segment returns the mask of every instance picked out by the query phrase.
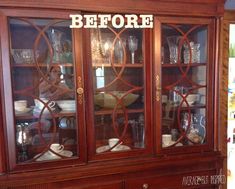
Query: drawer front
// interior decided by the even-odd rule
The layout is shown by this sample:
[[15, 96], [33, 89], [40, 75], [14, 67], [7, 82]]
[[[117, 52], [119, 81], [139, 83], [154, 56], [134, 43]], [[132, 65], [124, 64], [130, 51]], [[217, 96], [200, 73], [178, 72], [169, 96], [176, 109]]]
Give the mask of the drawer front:
[[211, 179], [213, 179], [214, 171], [209, 171], [205, 172], [201, 172], [185, 174], [174, 175], [158, 176], [151, 176], [143, 178], [138, 178], [130, 179], [126, 180], [125, 185], [125, 189], [177, 189], [188, 188], [199, 189], [205, 188], [207, 189], [212, 188], [216, 188], [214, 187], [216, 186], [211, 183]]
[[65, 189], [123, 189], [123, 184], [124, 186], [123, 182], [119, 182], [107, 183], [95, 182], [94, 184], [90, 183], [76, 183], [75, 185], [75, 183], [69, 186], [58, 187], [56, 188]]
[[98, 184], [86, 187], [82, 187], [81, 189], [122, 189], [123, 188], [123, 184], [121, 183], [113, 183], [111, 184]]

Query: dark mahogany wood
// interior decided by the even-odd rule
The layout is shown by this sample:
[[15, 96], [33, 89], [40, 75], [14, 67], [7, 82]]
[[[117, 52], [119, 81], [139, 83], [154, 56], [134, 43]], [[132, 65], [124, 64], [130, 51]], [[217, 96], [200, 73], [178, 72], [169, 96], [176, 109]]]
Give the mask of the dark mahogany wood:
[[158, 14], [179, 15], [194, 15], [203, 16], [222, 15], [224, 10], [224, 4], [225, 0], [198, 0], [190, 2], [186, 0], [173, 0], [169, 1], [161, 0], [154, 0], [136, 1], [128, 0], [114, 1], [110, 2], [109, 0], [101, 0], [98, 2], [94, 0], [85, 0], [77, 2], [76, 0], [69, 0], [65, 2], [61, 0], [46, 1], [40, 2], [42, 1], [33, 1], [28, 0], [24, 1], [19, 4], [17, 0], [3, 0], [0, 2], [0, 6], [11, 7], [11, 6], [16, 7], [16, 6], [20, 7], [35, 8], [45, 8], [78, 10], [104, 12], [114, 12], [114, 13], [118, 12], [135, 13], [139, 12], [140, 13], [154, 13]]
[[228, 115], [228, 92], [227, 87], [223, 86], [228, 86], [228, 82], [229, 62], [229, 32], [230, 24], [234, 24], [235, 22], [235, 13], [234, 11], [230, 11], [226, 10], [224, 15], [224, 19], [221, 19], [220, 26], [220, 51], [219, 63], [220, 61], [219, 68], [219, 94], [220, 102], [219, 104], [220, 112], [218, 116], [220, 127], [218, 130], [218, 135], [222, 142], [219, 142], [219, 149], [224, 156], [225, 156], [223, 164], [223, 171], [222, 169], [223, 174], [227, 175], [227, 143], [228, 137], [227, 137]]
[[[219, 106], [217, 100], [219, 93], [219, 80], [215, 79], [216, 75], [222, 72], [221, 67], [226, 70], [226, 63], [220, 65], [219, 53], [220, 49], [219, 39], [221, 18], [224, 11], [224, 0], [196, 0], [192, 1], [184, 0], [124, 0], [116, 1], [102, 0], [98, 1], [92, 0], [85, 0], [81, 1], [73, 0], [64, 1], [60, 0], [31, 1], [27, 0], [20, 2], [16, 0], [0, 0], [0, 26], [1, 46], [0, 75], [1, 95], [0, 106], [0, 188], [15, 189], [90, 189], [105, 189], [144, 188], [145, 184], [152, 188], [182, 188], [183, 176], [203, 175], [208, 176], [220, 173], [224, 159], [221, 153], [223, 147], [219, 143], [225, 135], [225, 131], [221, 134], [219, 128], [220, 124], [219, 111], [224, 106]], [[76, 134], [79, 142], [78, 147], [79, 152], [78, 156], [70, 159], [50, 162], [44, 162], [16, 165], [15, 135], [11, 75], [11, 69], [33, 69], [34, 65], [25, 64], [10, 66], [10, 35], [8, 25], [8, 17], [26, 17], [60, 19], [70, 19], [68, 14], [78, 14], [82, 12], [103, 13], [112, 13], [155, 14], [154, 30], [144, 30], [143, 54], [144, 58], [143, 64], [128, 64], [126, 69], [135, 70], [144, 69], [145, 85], [145, 107], [128, 110], [130, 114], [144, 112], [146, 117], [146, 148], [142, 150], [135, 149], [129, 152], [119, 152], [103, 154], [95, 154], [96, 147], [94, 122], [96, 116], [112, 114], [110, 110], [104, 109], [94, 112], [93, 91], [93, 66], [103, 66], [99, 64], [91, 66], [90, 37], [87, 29], [74, 29], [72, 32], [74, 44], [74, 51], [76, 86], [84, 88], [84, 94], [75, 96], [79, 102], [77, 108], [77, 126], [78, 130]], [[180, 24], [203, 24], [208, 26], [208, 61], [200, 64], [193, 64], [192, 67], [207, 66], [208, 85], [207, 95], [208, 105], [207, 103], [208, 113], [207, 141], [206, 145], [185, 146], [178, 148], [163, 149], [161, 145], [161, 127], [162, 117], [161, 100], [157, 101], [156, 84], [157, 75], [161, 79], [162, 70], [171, 70], [177, 68], [177, 65], [161, 64], [161, 23]], [[219, 185], [214, 186], [208, 185], [193, 186], [187, 188], [218, 188]], [[33, 115], [23, 115], [20, 119], [29, 119]], [[114, 63], [114, 68], [121, 69], [120, 65]], [[188, 109], [201, 108], [206, 108], [199, 105]], [[220, 102], [225, 104], [225, 94]], [[169, 76], [168, 80], [173, 80], [175, 76]], [[231, 14], [228, 18], [234, 18]], [[128, 77], [132, 81], [134, 77]]]

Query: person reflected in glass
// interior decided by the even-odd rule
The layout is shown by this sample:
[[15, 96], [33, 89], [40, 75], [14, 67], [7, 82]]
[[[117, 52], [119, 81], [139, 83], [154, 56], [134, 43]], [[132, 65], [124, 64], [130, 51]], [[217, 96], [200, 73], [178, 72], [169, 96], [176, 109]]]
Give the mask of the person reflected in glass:
[[74, 92], [67, 86], [65, 82], [61, 82], [64, 80], [60, 78], [62, 74], [60, 66], [52, 66], [49, 71], [48, 78], [46, 79], [42, 78], [39, 87], [39, 97], [42, 98], [57, 100], [60, 99], [74, 99]]

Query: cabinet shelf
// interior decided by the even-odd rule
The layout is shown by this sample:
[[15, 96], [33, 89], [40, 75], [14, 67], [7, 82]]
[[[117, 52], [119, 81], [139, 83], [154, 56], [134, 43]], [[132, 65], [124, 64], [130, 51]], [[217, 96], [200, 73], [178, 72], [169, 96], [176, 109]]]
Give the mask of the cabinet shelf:
[[[98, 111], [97, 112], [96, 110], [95, 115], [101, 115], [112, 114], [113, 112], [113, 110], [111, 109], [103, 109]], [[144, 109], [126, 109], [126, 112], [129, 113], [140, 113], [144, 112]], [[121, 108], [120, 110], [116, 110], [117, 113], [123, 113], [123, 111]]]
[[[39, 118], [39, 114], [38, 116], [36, 116], [31, 113], [26, 113], [24, 114], [20, 114], [16, 115], [16, 119], [19, 120], [24, 120], [33, 119], [37, 119]], [[74, 112], [62, 112], [58, 113], [53, 113], [53, 117], [54, 117], [56, 118], [59, 117], [65, 117], [74, 116], [77, 114]], [[44, 116], [49, 118], [49, 117], [52, 117], [52, 116], [50, 116], [50, 114], [46, 115], [47, 116], [43, 115], [41, 116], [44, 117]]]
[[117, 64], [119, 63], [112, 64], [103, 64], [99, 63], [97, 64], [93, 64], [93, 67], [113, 67], [111, 66], [116, 67], [121, 67], [136, 68], [142, 68], [143, 67], [143, 63], [137, 63], [133, 64], [129, 63], [125, 64]]
[[166, 63], [161, 65], [163, 66], [161, 67], [165, 68], [169, 68], [182, 67], [189, 67], [187, 66], [192, 67], [206, 66], [206, 63], [193, 63], [189, 65], [190, 64], [174, 64]]
[[41, 63], [37, 64], [33, 63], [31, 64], [27, 63], [23, 63], [21, 64], [12, 64], [12, 67], [23, 68], [36, 68], [37, 66], [40, 67], [56, 66], [72, 67], [73, 67], [73, 64], [71, 63], [55, 63], [49, 64]]

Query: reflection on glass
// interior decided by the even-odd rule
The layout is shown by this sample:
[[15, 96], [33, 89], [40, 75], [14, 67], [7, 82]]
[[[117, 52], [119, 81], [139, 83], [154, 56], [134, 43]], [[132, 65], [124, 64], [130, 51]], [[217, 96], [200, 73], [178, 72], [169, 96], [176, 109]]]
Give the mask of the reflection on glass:
[[96, 71], [96, 88], [100, 88], [104, 87], [105, 80], [104, 73], [104, 67], [102, 66], [101, 68], [97, 68]]
[[[51, 20], [43, 19], [29, 19], [26, 21], [19, 19], [10, 19], [10, 27], [12, 54], [13, 58], [11, 63], [12, 67], [13, 95], [16, 129], [16, 159], [19, 163], [26, 162], [55, 160], [72, 157], [78, 154], [76, 144], [77, 144], [76, 123], [76, 107], [74, 85], [74, 79], [72, 59], [72, 47], [71, 43], [72, 39], [71, 30], [69, 29], [69, 22], [65, 21], [52, 24]], [[42, 30], [46, 28], [43, 36], [34, 26], [35, 25]]]
[[[162, 49], [164, 49], [161, 59], [165, 60], [162, 66], [162, 133], [161, 139], [163, 148], [205, 144], [207, 135], [206, 130], [207, 124], [206, 119], [207, 101], [206, 103], [207, 89], [207, 67], [206, 63], [207, 51], [202, 51], [202, 49], [206, 49], [207, 45], [207, 29], [205, 26], [187, 25], [163, 25], [162, 30]], [[177, 31], [182, 31], [181, 36]], [[170, 63], [176, 65], [165, 65]]]
[[[132, 149], [140, 149], [145, 148], [145, 126], [144, 103], [144, 81], [143, 66], [139, 64], [131, 65], [127, 62], [132, 56], [132, 63], [136, 62], [133, 57], [138, 45], [138, 41], [142, 41], [143, 31], [140, 29], [128, 29], [122, 30], [114, 29], [115, 31], [108, 29], [92, 29], [90, 33], [91, 37], [91, 56], [93, 68], [94, 102], [94, 111], [95, 149], [96, 153], [105, 153], [130, 151]], [[142, 51], [138, 54], [142, 57]], [[128, 49], [126, 46], [128, 41]], [[111, 64], [106, 64], [108, 62]]]

